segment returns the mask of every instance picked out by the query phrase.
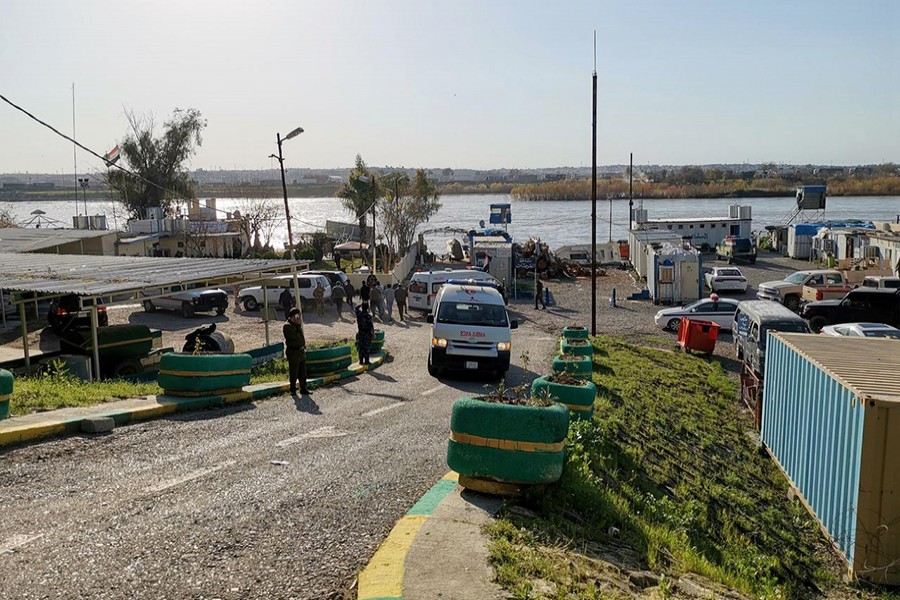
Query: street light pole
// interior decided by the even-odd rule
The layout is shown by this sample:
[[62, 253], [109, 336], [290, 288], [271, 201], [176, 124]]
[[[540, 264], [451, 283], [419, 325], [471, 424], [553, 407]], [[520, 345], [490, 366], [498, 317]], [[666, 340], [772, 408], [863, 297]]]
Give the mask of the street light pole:
[[82, 177], [84, 178], [78, 177], [78, 181], [81, 186], [83, 193], [83, 201], [85, 212], [85, 216], [88, 217], [88, 211], [86, 201], [86, 188], [89, 182], [89, 177]]
[[304, 131], [303, 127], [298, 127], [288, 134], [282, 139], [280, 133], [276, 133], [276, 137], [278, 149], [278, 155], [269, 155], [273, 158], [276, 158], [279, 162], [280, 166], [284, 203], [288, 235], [289, 257], [293, 260], [295, 256], [290, 212], [286, 184], [284, 165], [284, 160], [282, 150], [282, 142], [290, 139], [298, 135]]

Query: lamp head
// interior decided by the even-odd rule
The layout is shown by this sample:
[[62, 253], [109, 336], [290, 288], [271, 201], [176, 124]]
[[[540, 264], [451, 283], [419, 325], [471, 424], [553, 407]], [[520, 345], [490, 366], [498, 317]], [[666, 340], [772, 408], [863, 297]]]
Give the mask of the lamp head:
[[291, 139], [304, 132], [304, 130], [302, 127], [298, 127], [292, 131], [282, 138], [282, 141], [285, 141]]

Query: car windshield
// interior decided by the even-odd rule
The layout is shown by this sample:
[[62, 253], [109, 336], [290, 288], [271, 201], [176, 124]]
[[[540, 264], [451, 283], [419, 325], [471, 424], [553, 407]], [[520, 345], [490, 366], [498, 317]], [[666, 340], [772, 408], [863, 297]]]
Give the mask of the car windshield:
[[454, 324], [478, 326], [506, 327], [508, 323], [505, 307], [501, 305], [468, 303], [462, 302], [447, 302], [440, 305], [437, 317], [437, 322], [447, 324]]
[[807, 275], [802, 272], [796, 272], [785, 278], [784, 281], [794, 284], [801, 284], [805, 280]]
[[874, 337], [887, 338], [900, 339], [900, 331], [896, 331], [884, 329], [882, 330], [864, 330], [863, 333], [865, 337]]

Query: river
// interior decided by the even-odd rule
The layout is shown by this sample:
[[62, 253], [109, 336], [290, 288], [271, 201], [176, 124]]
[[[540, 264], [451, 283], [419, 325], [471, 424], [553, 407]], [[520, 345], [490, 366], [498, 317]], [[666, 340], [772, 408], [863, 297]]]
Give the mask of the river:
[[[511, 203], [512, 222], [508, 230], [515, 239], [522, 241], [530, 237], [539, 237], [553, 248], [568, 244], [590, 243], [591, 237], [591, 201], [517, 201], [506, 195], [485, 194], [441, 197], [442, 209], [420, 230], [443, 227], [476, 228], [480, 220], [488, 220], [490, 203]], [[894, 221], [900, 214], [900, 196], [876, 197], [828, 197], [825, 218], [834, 221], [853, 219]], [[310, 232], [323, 227], [326, 220], [349, 221], [352, 215], [334, 198], [290, 198], [290, 207], [295, 232]], [[738, 201], [728, 198], [713, 199], [656, 199], [643, 201], [650, 219], [677, 217], [728, 216], [729, 206]], [[741, 198], [740, 204], [752, 207], [753, 229], [758, 230], [781, 223], [795, 205], [794, 198]], [[611, 235], [609, 223], [610, 201], [598, 200], [597, 242], [627, 238], [628, 224], [628, 200], [612, 200], [612, 222]], [[24, 203], [10, 203], [5, 205], [20, 222], [29, 218], [34, 209], [43, 210], [48, 216], [71, 226], [75, 201], [45, 201]], [[88, 213], [93, 214], [106, 214], [111, 228], [124, 226], [121, 210], [113, 211], [110, 203], [88, 201]], [[238, 201], [234, 199], [218, 199], [217, 207], [225, 211], [235, 210]], [[443, 252], [444, 235], [428, 237], [436, 251]], [[274, 243], [287, 240], [286, 228], [275, 235]]]

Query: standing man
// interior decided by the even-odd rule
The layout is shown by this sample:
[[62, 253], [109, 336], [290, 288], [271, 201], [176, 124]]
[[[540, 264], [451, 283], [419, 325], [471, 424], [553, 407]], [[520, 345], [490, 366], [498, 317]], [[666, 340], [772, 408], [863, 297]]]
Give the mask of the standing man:
[[407, 296], [407, 291], [405, 287], [398, 283], [395, 287], [395, 299], [397, 304], [399, 315], [401, 321], [405, 321], [404, 314], [406, 310]]
[[354, 309], [353, 299], [355, 291], [353, 284], [348, 279], [344, 286], [345, 294], [345, 298], [347, 302], [350, 309]]
[[343, 272], [342, 266], [341, 263], [341, 256], [339, 252], [335, 251], [333, 251], [333, 257], [337, 271], [339, 271]]
[[537, 311], [539, 301], [542, 307], [542, 308], [546, 310], [546, 306], [544, 302], [544, 293], [543, 295], [544, 287], [542, 281], [538, 278], [536, 281], [535, 290], [534, 307]]
[[324, 305], [324, 287], [320, 281], [318, 281], [316, 287], [313, 292], [313, 296], [315, 301], [316, 308], [316, 312], [318, 316], [324, 316], [325, 312]]
[[376, 281], [370, 289], [370, 300], [372, 316], [374, 319], [375, 311], [378, 310], [379, 319], [382, 323], [385, 321], [383, 303], [383, 291], [379, 282]]
[[290, 309], [287, 320], [283, 327], [283, 333], [285, 341], [285, 352], [289, 368], [290, 394], [296, 394], [298, 379], [300, 386], [300, 393], [306, 395], [310, 394], [306, 382], [306, 346], [301, 313], [299, 309], [295, 307]]
[[294, 298], [292, 292], [289, 288], [285, 288], [279, 296], [279, 303], [283, 310], [287, 318], [291, 310], [294, 306]]
[[374, 325], [372, 317], [368, 310], [369, 306], [367, 302], [362, 302], [355, 310], [357, 320], [358, 332], [356, 338], [359, 361], [360, 365], [370, 365], [369, 356], [371, 344], [374, 338]]
[[239, 293], [240, 289], [240, 285], [237, 283], [235, 283], [232, 288], [233, 296], [234, 308], [234, 312], [239, 314], [240, 310]]
[[345, 294], [345, 289], [339, 284], [332, 287], [332, 299], [336, 309], [337, 313], [339, 319], [342, 319], [342, 314], [343, 302]]
[[393, 315], [392, 315], [395, 298], [395, 290], [393, 286], [387, 285], [383, 292], [384, 300], [386, 307], [386, 312], [389, 320], [393, 323]]

